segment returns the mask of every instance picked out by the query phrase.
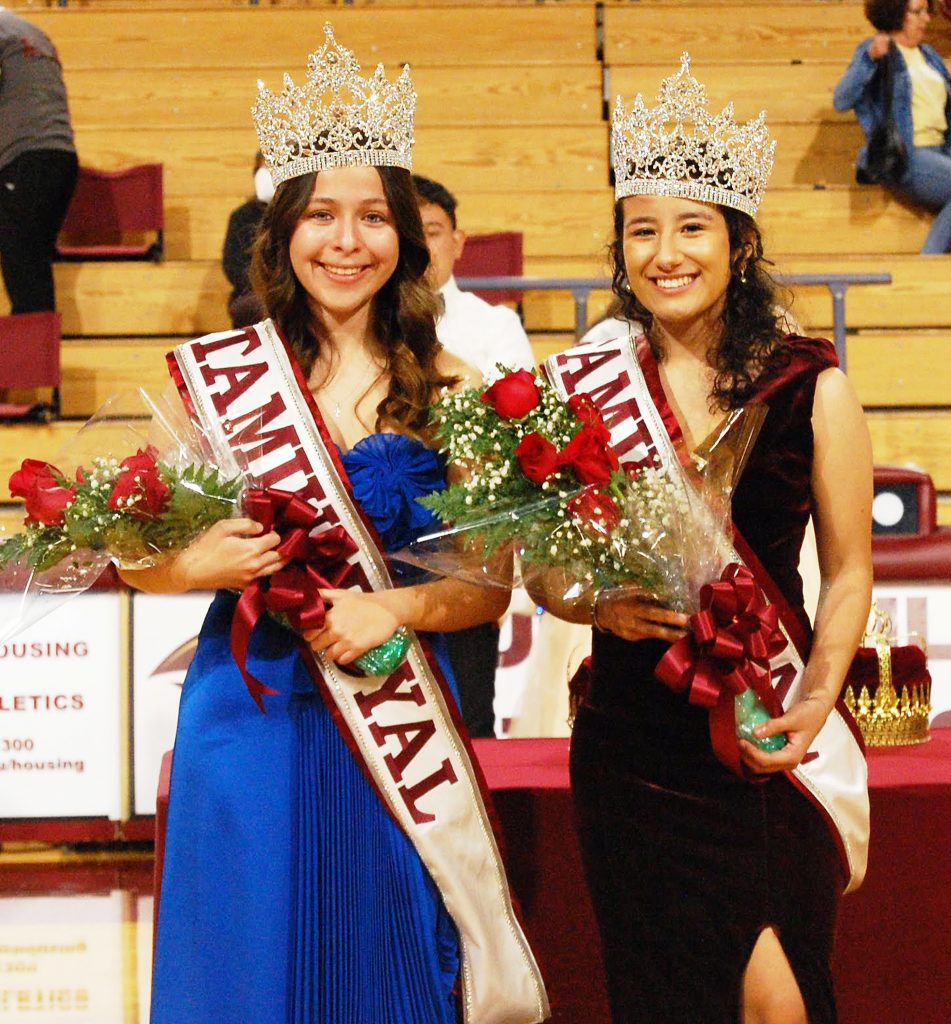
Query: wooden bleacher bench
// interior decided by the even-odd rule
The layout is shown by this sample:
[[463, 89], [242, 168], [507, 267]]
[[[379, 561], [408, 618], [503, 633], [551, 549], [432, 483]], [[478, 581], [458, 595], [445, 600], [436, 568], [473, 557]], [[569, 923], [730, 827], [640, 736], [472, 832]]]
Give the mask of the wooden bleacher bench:
[[[584, 63], [555, 65], [508, 64], [465, 68], [414, 66], [411, 75], [418, 95], [416, 128], [556, 124], [595, 124], [601, 119], [601, 66], [592, 58]], [[249, 108], [256, 95], [255, 79], [247, 67], [193, 68], [185, 76], [179, 68], [161, 67], [131, 68], [127, 67], [89, 68], [66, 66], [64, 70], [73, 122], [88, 128], [110, 128], [137, 131], [146, 126], [156, 130], [213, 129], [249, 130]], [[101, 100], [105, 90], [110, 97], [108, 105]]]
[[847, 340], [847, 358], [848, 374], [863, 404], [867, 407], [934, 407], [947, 409], [951, 400], [951, 330], [918, 330], [900, 329], [887, 331], [864, 330], [850, 334]]
[[[904, 329], [951, 327], [951, 306], [948, 302], [948, 283], [951, 279], [951, 255], [885, 254], [859, 256], [847, 254], [828, 254], [819, 256], [776, 257], [777, 270], [792, 273], [829, 272], [835, 270], [860, 273], [887, 271], [892, 277], [891, 285], [875, 285], [851, 288], [845, 297], [848, 329]], [[831, 327], [831, 308], [827, 289], [818, 287], [801, 287], [796, 290], [793, 311], [802, 324], [817, 328]]]
[[496, 5], [477, 3], [469, 5], [384, 6], [291, 5], [192, 8], [186, 12], [128, 5], [120, 17], [108, 6], [69, 7], [65, 9], [30, 10], [29, 19], [51, 36], [65, 68], [127, 68], [176, 67], [182, 69], [223, 67], [252, 69], [249, 79], [268, 78], [267, 69], [274, 69], [273, 87], [280, 88], [280, 76], [299, 67], [302, 78], [306, 55], [323, 41], [323, 23], [331, 16], [337, 34], [365, 65], [382, 60], [389, 68], [405, 62], [415, 66], [461, 66], [518, 64], [555, 65], [589, 62], [596, 52], [595, 4]]
[[[536, 191], [566, 188], [579, 191], [608, 188], [608, 124], [595, 120], [589, 125], [532, 125], [493, 127], [436, 127], [419, 130], [413, 154], [414, 166], [432, 168], [451, 180], [458, 191], [523, 191], [528, 181]], [[173, 148], [168, 130], [145, 127], [123, 133], [110, 126], [77, 129], [77, 143], [84, 161], [102, 167], [107, 160], [123, 165], [144, 162], [151, 154], [162, 153], [167, 204], [176, 198], [227, 194], [239, 198], [250, 190], [252, 160], [257, 140], [249, 120], [248, 127], [237, 129], [187, 129], [172, 134]], [[215, 174], [209, 174], [209, 146], [213, 149]]]
[[159, 265], [133, 264], [58, 264], [54, 268], [58, 304], [63, 316], [63, 332], [66, 337], [145, 336], [197, 335], [230, 327], [226, 306], [230, 287], [224, 276], [219, 259], [200, 261], [167, 261]]
[[[415, 167], [458, 193], [461, 223], [472, 234], [516, 229], [523, 233], [526, 275], [605, 277], [612, 208], [602, 99], [643, 91], [650, 98], [687, 48], [713, 107], [731, 100], [743, 121], [765, 108], [778, 143], [774, 175], [761, 214], [767, 249], [781, 272], [889, 271], [893, 284], [849, 288], [846, 299], [849, 371], [867, 409], [878, 462], [920, 461], [945, 494], [938, 513], [951, 522], [951, 391], [945, 353], [951, 342], [951, 313], [946, 299], [951, 257], [917, 257], [932, 217], [880, 188], [855, 185], [852, 164], [862, 138], [853, 114], [833, 110], [831, 92], [859, 40], [871, 33], [860, 0], [783, 2], [722, 0], [614, 0], [539, 4], [531, 0], [358, 0], [348, 5], [288, 0], [253, 6], [226, 0], [70, 0], [66, 8], [8, 0], [51, 35], [63, 61], [81, 158], [105, 168], [161, 157], [166, 166], [166, 264], [153, 268], [113, 265], [56, 266], [57, 290], [63, 318], [63, 402], [65, 415], [83, 417], [125, 383], [164, 383], [163, 351], [179, 338], [225, 328], [228, 287], [219, 266], [227, 214], [248, 195], [256, 139], [248, 115], [257, 76], [276, 89], [285, 69], [300, 80], [307, 52], [320, 42], [326, 17], [366, 64], [411, 62], [419, 100]], [[525, 321], [539, 359], [571, 342], [575, 308], [568, 294], [528, 293], [524, 300]], [[0, 481], [23, 452], [51, 455], [79, 423], [0, 431]], [[829, 334], [833, 310], [827, 288], [799, 287], [791, 309], [807, 331]], [[935, 17], [927, 38], [946, 58], [951, 52], [951, 22]], [[607, 291], [589, 296], [589, 317], [594, 320], [611, 298]], [[598, 52], [598, 7], [603, 10], [603, 48]]]
[[[831, 93], [846, 67], [844, 62], [817, 54], [804, 61], [772, 60], [754, 63], [740, 63], [737, 56], [729, 60], [716, 61], [702, 48], [692, 53], [692, 72], [703, 81], [710, 107], [719, 110], [728, 102], [733, 102], [736, 117], [743, 120], [756, 116], [762, 108], [766, 110], [770, 127], [789, 124], [854, 123], [854, 114], [834, 111]], [[657, 90], [659, 78], [665, 73], [659, 65], [640, 62], [633, 65], [607, 62], [606, 67], [607, 94], [612, 104], [619, 93], [627, 104], [638, 91], [650, 102]]]
[[141, 387], [158, 396], [168, 387], [169, 377], [164, 355], [181, 341], [180, 337], [165, 338], [79, 338], [63, 341], [60, 352], [63, 398], [61, 402], [61, 414], [66, 417], [89, 417], [108, 399], [117, 396], [113, 411], [119, 415], [141, 412], [141, 405], [132, 399], [134, 389]]
[[[769, 3], [729, 2], [683, 3], [654, 0], [633, 4], [608, 1], [604, 9], [604, 60], [606, 64], [656, 64], [671, 67], [684, 49], [707, 61], [731, 62], [738, 64], [759, 62], [772, 63], [821, 60], [838, 62], [843, 70], [859, 41], [872, 33], [861, 2], [831, 3], [821, 0]], [[951, 33], [936, 17], [929, 29], [928, 41], [940, 49]]]
[[[933, 478], [937, 489], [945, 494], [940, 513], [941, 522], [951, 522], [951, 504], [946, 500], [947, 492], [951, 491], [951, 409], [901, 410], [869, 410], [868, 417], [876, 463], [904, 464], [914, 463], [927, 469]], [[24, 457], [53, 460], [82, 424], [84, 419], [58, 421], [49, 425], [4, 425], [0, 430], [0, 479], [3, 483], [3, 497], [8, 497], [6, 482]]]
[[[864, 405], [870, 409], [929, 407], [948, 408], [951, 396], [951, 329], [912, 331], [861, 331], [850, 334], [847, 343], [848, 373]], [[61, 413], [66, 417], [89, 417], [110, 397], [140, 386], [152, 391], [161, 391], [168, 381], [164, 355], [182, 339], [178, 336], [153, 338], [80, 338], [63, 341], [61, 349], [61, 369], [64, 395]], [[538, 361], [573, 344], [573, 333], [551, 332], [534, 337], [532, 346]], [[131, 403], [127, 409], [120, 404], [116, 411], [120, 413], [137, 408]]]
[[[194, 335], [227, 327], [226, 301], [229, 289], [217, 260], [167, 262], [158, 267], [115, 264], [101, 267], [86, 265], [57, 265], [55, 271], [65, 336]], [[849, 329], [943, 328], [951, 326], [951, 310], [947, 302], [947, 283], [951, 278], [951, 256], [920, 257], [916, 255], [850, 257], [826, 256], [777, 257], [777, 270], [790, 273], [813, 273], [838, 271], [869, 272], [886, 271], [892, 275], [892, 284], [855, 287], [847, 292], [846, 307]], [[573, 328], [574, 306], [567, 294], [536, 293], [525, 295], [527, 325], [534, 331], [565, 331]], [[532, 276], [587, 277], [607, 275], [607, 266], [601, 258], [528, 257], [525, 262], [525, 273]], [[824, 331], [832, 326], [831, 300], [826, 287], [797, 287], [791, 309], [803, 327]], [[594, 292], [589, 299], [589, 318], [594, 318], [611, 298], [608, 292]]]

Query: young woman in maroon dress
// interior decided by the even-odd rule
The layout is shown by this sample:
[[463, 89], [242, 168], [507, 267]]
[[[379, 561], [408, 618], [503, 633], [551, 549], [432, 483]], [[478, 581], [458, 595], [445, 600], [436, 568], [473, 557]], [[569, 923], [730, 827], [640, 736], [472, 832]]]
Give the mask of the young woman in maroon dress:
[[[816, 805], [791, 780], [831, 713], [862, 632], [870, 602], [871, 451], [861, 408], [827, 341], [785, 334], [773, 285], [764, 269], [761, 235], [752, 217], [771, 164], [771, 146], [714, 154], [709, 117], [683, 115], [699, 87], [684, 68], [662, 86], [660, 115], [637, 114], [637, 124], [615, 115], [615, 169], [619, 180], [613, 248], [615, 289], [628, 320], [644, 325], [646, 336], [629, 340], [673, 447], [693, 451], [731, 410], [758, 401], [769, 409], [732, 503], [733, 523], [760, 564], [757, 570], [805, 636], [799, 694], [758, 733], [786, 735], [787, 745], [773, 754], [739, 740], [744, 778], [727, 770], [713, 752], [706, 712], [655, 678], [657, 662], [686, 632], [689, 618], [634, 595], [579, 609], [549, 595], [548, 606], [563, 617], [595, 624], [587, 690], [577, 716], [571, 751], [572, 780], [587, 875], [603, 941], [614, 1020], [626, 1024], [830, 1024], [836, 1017], [829, 964], [837, 900], [847, 882], [833, 831]], [[810, 514], [815, 523], [823, 585], [813, 632], [805, 615], [797, 558]], [[674, 136], [657, 127], [674, 119], [689, 123], [686, 160]], [[632, 143], [646, 134], [655, 159], [640, 163]], [[759, 183], [745, 184], [736, 170], [760, 172]]]

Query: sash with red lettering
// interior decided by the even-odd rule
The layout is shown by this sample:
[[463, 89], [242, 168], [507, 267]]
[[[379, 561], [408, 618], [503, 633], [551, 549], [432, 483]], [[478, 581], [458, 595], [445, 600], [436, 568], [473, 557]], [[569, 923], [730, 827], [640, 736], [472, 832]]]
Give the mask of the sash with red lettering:
[[[626, 336], [574, 347], [546, 359], [544, 370], [563, 398], [580, 393], [586, 393], [598, 408], [611, 434], [611, 441], [622, 463], [639, 463], [658, 458], [673, 481], [683, 481], [683, 470], [678, 453], [665, 427], [658, 406], [666, 401], [661, 393], [653, 394], [638, 357], [651, 359], [646, 340]], [[789, 776], [795, 785], [814, 802], [826, 818], [838, 843], [849, 880], [846, 891], [858, 888], [866, 871], [869, 828], [869, 811], [866, 760], [850, 715], [837, 707], [830, 715], [805, 759]], [[769, 684], [780, 706], [786, 709], [798, 699], [803, 676], [806, 639], [793, 612], [745, 542], [737, 535], [732, 560], [750, 570], [764, 596], [778, 611], [779, 626], [786, 643], [768, 657]]]
[[[456, 730], [455, 706], [438, 671], [433, 668], [415, 637], [405, 661], [388, 678], [355, 678], [321, 655], [305, 652], [312, 675], [348, 745], [390, 813], [408, 835], [437, 886], [461, 936], [463, 1017], [468, 1024], [533, 1024], [549, 1017], [548, 1003], [539, 970], [518, 921], [481, 789], [481, 778], [468, 745]], [[348, 481], [298, 366], [274, 323], [268, 320], [244, 330], [209, 335], [178, 347], [169, 356], [169, 366], [189, 413], [201, 429], [219, 465], [227, 473], [242, 473], [260, 487], [295, 493], [320, 514], [311, 536], [342, 528], [356, 544], [348, 546], [346, 586], [366, 590], [389, 588], [391, 583], [373, 531], [350, 495]]]

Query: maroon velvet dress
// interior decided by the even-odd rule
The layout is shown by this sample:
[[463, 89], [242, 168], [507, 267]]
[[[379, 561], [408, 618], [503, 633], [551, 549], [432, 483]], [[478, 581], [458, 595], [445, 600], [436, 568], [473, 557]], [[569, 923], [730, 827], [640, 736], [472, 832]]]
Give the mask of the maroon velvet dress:
[[[654, 668], [668, 645], [660, 641], [631, 642], [595, 629], [587, 695], [578, 713], [571, 746], [571, 774], [585, 867], [602, 936], [614, 1021], [619, 1024], [731, 1024], [738, 1020], [742, 975], [760, 931], [770, 925], [776, 928], [803, 995], [811, 1024], [831, 1024], [836, 1020], [830, 965], [836, 906], [846, 878], [835, 842], [818, 810], [781, 774], [758, 784], [740, 779], [723, 768], [712, 753], [706, 710], [689, 704], [654, 677]], [[733, 520], [783, 594], [806, 624], [797, 559], [812, 504], [810, 482], [813, 451], [811, 416], [817, 375], [837, 363], [833, 347], [825, 340], [793, 338], [791, 361], [761, 388], [757, 398], [770, 408], [733, 501]], [[661, 409], [669, 433], [678, 442], [681, 431], [668, 407]], [[644, 371], [658, 392], [656, 366], [648, 355]]]

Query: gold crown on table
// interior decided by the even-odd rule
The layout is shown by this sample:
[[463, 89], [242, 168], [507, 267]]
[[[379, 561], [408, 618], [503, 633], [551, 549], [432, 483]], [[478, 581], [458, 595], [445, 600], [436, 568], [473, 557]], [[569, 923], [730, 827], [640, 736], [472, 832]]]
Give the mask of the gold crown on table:
[[846, 684], [843, 693], [843, 702], [854, 717], [867, 746], [894, 746], [923, 743], [930, 739], [931, 681], [923, 653], [915, 649], [920, 665], [913, 670], [905, 685], [897, 686], [893, 675], [892, 630], [890, 617], [873, 602], [868, 628], [863, 637], [863, 645], [869, 645], [876, 652], [878, 668], [878, 682], [876, 686]]
[[396, 166], [411, 170], [414, 120], [416, 98], [406, 65], [395, 83], [388, 82], [380, 63], [371, 77], [365, 79], [352, 52], [336, 42], [330, 22], [323, 27], [327, 38], [322, 48], [308, 58], [306, 83], [299, 88], [286, 73], [283, 91], [276, 96], [258, 81], [258, 100], [252, 109], [261, 151], [275, 186], [293, 177], [338, 166]]
[[618, 95], [612, 121], [612, 146], [616, 199], [642, 194], [665, 195], [729, 206], [754, 216], [761, 201], [772, 168], [775, 143], [769, 138], [764, 111], [743, 126], [734, 121], [732, 102], [718, 115], [712, 116], [706, 109], [705, 87], [690, 73], [690, 55], [682, 53], [680, 70], [662, 81], [654, 108], [647, 108], [639, 92], [627, 114]]

